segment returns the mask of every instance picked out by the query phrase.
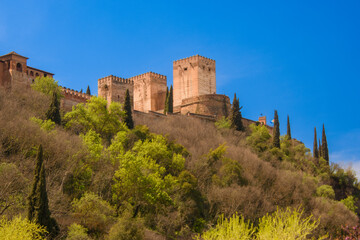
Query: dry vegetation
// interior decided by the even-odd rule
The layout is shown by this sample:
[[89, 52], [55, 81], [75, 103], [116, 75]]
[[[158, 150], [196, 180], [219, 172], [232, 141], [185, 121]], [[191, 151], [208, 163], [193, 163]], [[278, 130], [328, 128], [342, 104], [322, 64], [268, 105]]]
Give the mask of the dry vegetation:
[[[191, 174], [195, 177], [193, 193], [190, 198], [182, 196], [175, 197], [178, 207], [169, 206], [163, 211], [167, 214], [155, 214], [151, 220], [145, 218], [145, 239], [164, 239], [164, 234], [170, 239], [175, 237], [189, 239], [197, 225], [196, 221], [204, 221], [198, 226], [200, 231], [214, 224], [221, 214], [228, 218], [237, 212], [256, 224], [259, 218], [280, 208], [291, 207], [296, 208], [300, 206], [304, 209], [307, 216], [313, 214], [315, 218], [322, 218], [318, 233], [335, 232], [344, 224], [352, 226], [357, 225], [358, 217], [341, 203], [334, 200], [316, 196], [317, 187], [325, 183], [330, 184], [330, 180], [320, 180], [309, 171], [297, 167], [293, 164], [267, 156], [262, 156], [253, 151], [246, 143], [246, 133], [226, 129], [218, 130], [212, 122], [184, 116], [159, 117], [148, 114], [134, 114], [135, 125], [146, 125], [152, 133], [164, 135], [169, 140], [183, 145], [189, 153], [186, 158], [185, 168], [190, 174], [183, 177], [190, 182]], [[88, 152], [79, 136], [60, 127], [56, 127], [55, 131], [47, 132], [39, 128], [37, 124], [29, 120], [32, 117], [42, 118], [50, 103], [50, 99], [29, 89], [19, 92], [6, 93], [0, 90], [0, 163], [14, 164], [14, 168], [5, 175], [0, 174], [1, 214], [10, 217], [26, 213], [26, 197], [30, 190], [35, 162], [36, 148], [39, 144], [43, 145], [45, 156], [48, 195], [52, 215], [58, 222], [62, 230], [59, 238], [66, 236], [67, 228], [75, 221], [71, 211], [71, 205], [74, 195], [67, 193], [64, 186], [81, 161], [87, 158]], [[105, 200], [111, 202], [111, 184], [116, 167], [103, 160], [93, 165], [94, 174], [86, 191], [94, 192]], [[192, 220], [191, 215], [202, 216]], [[109, 232], [110, 226], [107, 226], [104, 232]]]

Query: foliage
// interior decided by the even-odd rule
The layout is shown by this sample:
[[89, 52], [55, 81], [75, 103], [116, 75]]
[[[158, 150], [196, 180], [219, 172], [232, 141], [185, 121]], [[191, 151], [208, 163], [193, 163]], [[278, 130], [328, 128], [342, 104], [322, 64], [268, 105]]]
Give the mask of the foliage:
[[342, 229], [342, 233], [341, 238], [337, 238], [340, 240], [340, 239], [351, 240], [356, 240], [360, 239], [360, 230], [359, 226], [352, 226], [354, 227], [347, 226], [343, 226]]
[[244, 130], [244, 127], [242, 121], [242, 117], [241, 113], [242, 105], [240, 108], [239, 100], [240, 99], [236, 98], [236, 94], [234, 94], [233, 104], [232, 105], [230, 117], [231, 123], [231, 125], [235, 130], [242, 131]]
[[52, 96], [52, 101], [50, 105], [48, 110], [45, 115], [47, 120], [51, 120], [52, 121], [56, 124], [60, 125], [61, 124], [60, 107], [60, 103], [58, 98], [55, 92], [54, 92]]
[[[319, 224], [319, 220], [315, 220], [312, 216], [306, 217], [303, 216], [303, 212], [298, 209], [292, 210], [288, 207], [286, 210], [282, 210], [278, 209], [274, 213], [270, 215], [268, 214], [261, 218], [259, 221], [258, 231], [256, 235], [258, 240], [275, 240], [279, 239], [286, 240], [292, 240], [299, 239], [297, 240], [305, 239], [317, 228]], [[325, 237], [321, 238], [324, 239]]]
[[169, 91], [169, 94], [167, 104], [167, 112], [169, 113], [173, 113], [173, 89], [172, 84]]
[[90, 130], [85, 134], [81, 134], [80, 137], [82, 138], [83, 142], [87, 149], [89, 153], [90, 162], [97, 162], [100, 160], [102, 153], [103, 149], [102, 140], [99, 134], [92, 130]]
[[31, 193], [28, 198], [28, 219], [37, 223], [45, 227], [50, 234], [54, 236], [58, 233], [59, 229], [55, 219], [50, 217], [51, 213], [49, 209], [48, 203], [48, 199], [46, 187], [45, 168], [43, 161], [43, 154], [42, 145], [40, 145], [38, 151], [36, 165], [34, 172], [34, 178], [33, 187]]
[[87, 95], [91, 95], [91, 93], [89, 85], [87, 87], [86, 93]]
[[130, 96], [129, 89], [127, 89], [126, 92], [124, 104], [124, 112], [125, 110], [124, 122], [129, 129], [133, 129], [134, 127], [134, 123], [132, 117], [132, 110]]
[[196, 236], [196, 239], [201, 240], [199, 239], [206, 240], [251, 240], [253, 235], [255, 231], [253, 225], [246, 221], [241, 217], [235, 214], [227, 220], [223, 215], [219, 219], [217, 225], [213, 228], [207, 231], [200, 235], [200, 234]]
[[43, 120], [35, 117], [31, 117], [30, 120], [35, 123], [39, 125], [41, 129], [48, 132], [54, 130], [55, 126], [55, 123], [51, 120]]
[[169, 98], [168, 100], [169, 94], [169, 89], [167, 86], [165, 101], [164, 108], [164, 112], [162, 113], [166, 114], [168, 110], [168, 102]]
[[49, 77], [40, 77], [42, 78], [36, 77], [38, 78], [35, 78], [34, 82], [31, 86], [31, 88], [48, 96], [51, 97], [54, 95], [52, 94], [56, 94], [57, 100], [60, 100], [61, 96], [62, 98], [61, 92], [61, 88], [58, 84], [58, 81], [55, 81], [53, 78]]
[[335, 199], [335, 193], [333, 189], [330, 185], [321, 185], [321, 186], [317, 188], [316, 193], [317, 196], [322, 197], [328, 198], [331, 199]]
[[224, 116], [223, 116], [215, 122], [215, 126], [219, 129], [229, 129], [231, 128], [231, 124], [232, 124], [230, 120]]
[[115, 215], [115, 211], [111, 205], [96, 194], [90, 192], [86, 192], [80, 199], [74, 199], [72, 203], [72, 210], [73, 216], [78, 223], [82, 225], [88, 229], [92, 232], [99, 233], [97, 232], [104, 233], [109, 226], [109, 224], [113, 222], [113, 216]]
[[87, 231], [87, 229], [79, 224], [73, 223], [73, 225], [72, 223], [68, 229], [68, 232], [66, 240], [88, 240], [92, 239], [88, 236]]
[[[15, 211], [24, 207], [24, 197], [27, 189], [28, 181], [15, 165], [16, 164], [10, 163], [0, 163], [0, 180], [1, 178], [0, 185], [0, 215], [4, 214], [6, 211], [12, 213], [11, 209]], [[7, 214], [10, 215], [12, 214]]]
[[357, 199], [354, 198], [354, 196], [350, 196], [352, 195], [349, 196], [346, 198], [340, 201], [341, 202], [351, 211], [355, 213], [356, 213], [357, 207], [355, 204], [355, 203]]
[[263, 125], [259, 125], [251, 124], [249, 127], [251, 131], [251, 135], [246, 138], [247, 143], [252, 147], [255, 151], [260, 153], [265, 151], [269, 149], [270, 148], [269, 144], [269, 140], [271, 137], [267, 128]]
[[322, 139], [321, 150], [322, 151], [321, 155], [327, 162], [329, 166], [329, 158], [328, 147], [326, 137], [325, 128], [323, 123]]
[[277, 110], [275, 110], [274, 113], [274, 120], [273, 137], [273, 142], [272, 140], [273, 147], [280, 148], [280, 133], [279, 124], [280, 126], [279, 122]]
[[92, 130], [99, 134], [104, 139], [110, 142], [110, 140], [117, 132], [126, 128], [125, 124], [119, 120], [124, 116], [124, 112], [121, 108], [120, 104], [116, 102], [112, 102], [107, 109], [107, 101], [102, 98], [93, 96], [88, 102], [87, 104], [79, 104], [73, 107], [73, 111], [66, 113], [65, 118], [67, 122], [66, 127], [76, 129], [80, 132], [85, 133]]
[[126, 240], [130, 239], [135, 240], [140, 240], [144, 239], [144, 230], [145, 228], [143, 220], [138, 218], [133, 218], [127, 213], [122, 216], [118, 218], [116, 223], [112, 226], [106, 239], [111, 240]]
[[44, 227], [39, 225], [19, 216], [14, 218], [10, 221], [4, 218], [0, 219], [0, 233], [1, 239], [10, 240], [40, 240], [44, 239], [43, 237], [47, 232]]

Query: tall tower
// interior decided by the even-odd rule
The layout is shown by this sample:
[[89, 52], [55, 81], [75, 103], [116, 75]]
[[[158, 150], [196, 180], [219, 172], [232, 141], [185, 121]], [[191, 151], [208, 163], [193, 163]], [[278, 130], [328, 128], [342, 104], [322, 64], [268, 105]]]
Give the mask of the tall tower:
[[114, 101], [115, 102], [119, 102], [123, 104], [124, 103], [126, 90], [129, 89], [129, 91], [131, 99], [133, 99], [133, 90], [134, 84], [132, 80], [122, 78], [111, 75], [106, 77], [105, 77], [98, 80], [98, 95], [102, 97], [107, 100], [108, 104], [109, 104]]
[[129, 78], [129, 80], [134, 81], [134, 109], [142, 112], [155, 111], [163, 110], [165, 105], [166, 92], [167, 86], [167, 77], [163, 75], [152, 72], [149, 72]]
[[183, 99], [208, 94], [216, 94], [216, 77], [215, 60], [210, 59], [202, 56], [196, 55], [184, 59], [178, 60], [173, 62], [173, 73], [174, 95], [174, 106], [176, 107], [181, 105]]

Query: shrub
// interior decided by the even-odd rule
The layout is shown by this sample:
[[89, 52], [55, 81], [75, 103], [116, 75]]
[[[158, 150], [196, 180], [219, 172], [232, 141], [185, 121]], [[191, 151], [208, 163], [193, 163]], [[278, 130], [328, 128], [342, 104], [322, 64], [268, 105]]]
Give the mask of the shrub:
[[229, 129], [231, 128], [231, 124], [232, 124], [230, 120], [227, 118], [223, 116], [220, 119], [215, 122], [215, 126], [219, 129]]
[[43, 236], [47, 233], [44, 227], [41, 226], [26, 219], [24, 219], [20, 217], [15, 217], [14, 219], [10, 220], [10, 221], [4, 218], [3, 217], [0, 221], [0, 233], [1, 239], [12, 240], [40, 240], [44, 239]]
[[[270, 215], [268, 214], [261, 218], [259, 222], [258, 230], [257, 234], [257, 239], [262, 240], [275, 240], [279, 239], [286, 240], [298, 240], [305, 239], [317, 228], [319, 224], [319, 220], [314, 220], [312, 216], [307, 217], [303, 219], [303, 211], [299, 211], [299, 208], [292, 211], [289, 207], [285, 210], [281, 210], [277, 209], [274, 213]], [[323, 240], [325, 238], [318, 238]]]
[[87, 229], [79, 224], [73, 223], [68, 229], [68, 234], [66, 240], [88, 240], [92, 239], [87, 235]]
[[352, 196], [348, 196], [348, 197], [340, 201], [341, 202], [351, 211], [355, 213], [356, 213], [357, 207], [355, 204], [355, 203], [357, 200]]
[[54, 93], [55, 93], [59, 100], [62, 96], [61, 93], [61, 89], [59, 85], [58, 86], [58, 81], [55, 81], [53, 78], [49, 77], [40, 77], [42, 78], [36, 77], [38, 78], [35, 78], [34, 82], [31, 86], [31, 88], [46, 95], [51, 97]]
[[251, 223], [245, 221], [242, 217], [240, 217], [236, 214], [235, 214], [227, 220], [223, 215], [219, 219], [217, 225], [213, 228], [207, 231], [202, 234], [197, 235], [195, 239], [210, 240], [250, 240], [255, 231]]
[[55, 127], [55, 123], [51, 120], [44, 120], [34, 117], [30, 118], [31, 121], [39, 125], [40, 128], [45, 131], [52, 131]]
[[109, 203], [103, 200], [98, 195], [89, 192], [84, 194], [84, 196], [78, 200], [74, 199], [72, 203], [72, 209], [74, 218], [82, 225], [89, 229], [89, 231], [102, 233], [105, 232], [110, 223], [113, 221], [113, 217], [115, 214], [115, 210], [111, 207]]
[[333, 189], [330, 185], [323, 185], [319, 187], [318, 187], [316, 191], [316, 195], [320, 197], [326, 197], [324, 198], [334, 199], [335, 197], [335, 193]]
[[130, 239], [135, 240], [140, 240], [144, 239], [144, 231], [145, 229], [144, 224], [142, 219], [137, 218], [133, 218], [131, 217], [126, 214], [120, 218], [119, 217], [117, 221], [111, 228], [108, 237], [105, 239], [112, 240], [126, 240]]

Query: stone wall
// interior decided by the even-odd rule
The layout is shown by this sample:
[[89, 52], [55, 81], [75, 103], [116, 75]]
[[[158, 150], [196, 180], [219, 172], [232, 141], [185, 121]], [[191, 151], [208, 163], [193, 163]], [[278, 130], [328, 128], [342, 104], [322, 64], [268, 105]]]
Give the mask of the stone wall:
[[195, 114], [215, 116], [216, 118], [222, 116], [228, 116], [231, 107], [230, 100], [226, 95], [214, 94], [208, 94], [206, 95], [202, 95], [189, 98], [182, 100], [181, 108], [180, 112], [185, 115], [190, 112]]
[[210, 94], [216, 94], [216, 75], [215, 60], [214, 60], [197, 55], [179, 60], [173, 62], [173, 73], [174, 95], [174, 106], [178, 106], [181, 105], [183, 99], [185, 99], [201, 95]]
[[89, 101], [91, 97], [91, 96], [84, 93], [79, 92], [68, 88], [64, 88], [64, 86], [61, 91], [63, 96], [64, 96], [61, 100], [61, 110], [65, 112], [71, 111], [73, 106], [74, 106], [80, 103], [86, 103], [88, 99]]

